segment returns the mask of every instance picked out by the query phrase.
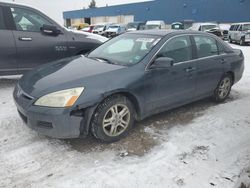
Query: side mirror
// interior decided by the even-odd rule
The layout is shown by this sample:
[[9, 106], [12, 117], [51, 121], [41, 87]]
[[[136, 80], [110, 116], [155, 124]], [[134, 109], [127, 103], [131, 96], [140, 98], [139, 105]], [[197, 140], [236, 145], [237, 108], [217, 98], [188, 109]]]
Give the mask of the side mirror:
[[174, 62], [175, 61], [171, 58], [165, 57], [160, 57], [156, 59], [152, 65], [151, 68], [156, 69], [154, 68], [159, 69], [161, 69], [168, 68], [172, 66], [173, 66]]
[[56, 26], [50, 25], [44, 25], [41, 27], [41, 31], [43, 34], [50, 35], [54, 35], [54, 36], [58, 35], [62, 33], [61, 30], [59, 30]]

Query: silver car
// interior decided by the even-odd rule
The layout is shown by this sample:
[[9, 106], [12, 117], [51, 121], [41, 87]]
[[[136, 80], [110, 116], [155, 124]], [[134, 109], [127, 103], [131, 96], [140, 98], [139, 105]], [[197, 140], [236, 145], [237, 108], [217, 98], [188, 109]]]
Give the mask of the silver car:
[[250, 43], [250, 22], [246, 22], [248, 23], [240, 23], [232, 24], [229, 30], [229, 41], [230, 43], [234, 42], [238, 43], [243, 46], [244, 45], [248, 43]]

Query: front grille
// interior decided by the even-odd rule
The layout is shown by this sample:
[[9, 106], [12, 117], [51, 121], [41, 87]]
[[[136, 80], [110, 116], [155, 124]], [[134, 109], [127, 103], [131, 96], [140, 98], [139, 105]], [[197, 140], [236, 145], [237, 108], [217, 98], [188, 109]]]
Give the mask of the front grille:
[[224, 35], [228, 35], [228, 31], [226, 30], [224, 30], [223, 33]]
[[18, 112], [22, 120], [27, 124], [28, 120], [26, 116], [24, 115], [19, 111]]
[[49, 129], [52, 129], [53, 127], [52, 123], [43, 121], [38, 121], [37, 124], [38, 127]]

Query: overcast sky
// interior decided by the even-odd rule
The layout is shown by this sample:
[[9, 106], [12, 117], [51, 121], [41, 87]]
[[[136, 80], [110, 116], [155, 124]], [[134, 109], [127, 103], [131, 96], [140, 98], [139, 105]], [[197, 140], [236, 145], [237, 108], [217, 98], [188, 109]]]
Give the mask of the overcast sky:
[[[87, 7], [91, 0], [15, 0], [16, 3], [29, 5], [37, 8], [58, 22], [58, 23], [63, 24], [62, 12], [68, 10], [82, 9], [84, 7], [88, 8]], [[96, 0], [97, 5], [98, 7], [105, 6], [107, 5], [105, 4], [112, 5], [123, 4], [137, 2], [141, 2], [146, 1], [148, 0]], [[0, 1], [11, 2], [14, 0], [0, 0]]]

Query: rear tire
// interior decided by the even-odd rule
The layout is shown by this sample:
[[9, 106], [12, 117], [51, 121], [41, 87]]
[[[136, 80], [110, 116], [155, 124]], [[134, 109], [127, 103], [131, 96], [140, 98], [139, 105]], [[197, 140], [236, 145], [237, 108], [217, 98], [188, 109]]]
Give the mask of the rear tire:
[[119, 95], [114, 95], [106, 99], [98, 106], [96, 111], [93, 116], [91, 123], [91, 131], [94, 136], [99, 140], [103, 142], [112, 143], [110, 142], [115, 142], [128, 135], [128, 134], [130, 130], [133, 126], [135, 119], [134, 113], [135, 115], [134, 109], [132, 104], [125, 96]]
[[231, 74], [226, 74], [220, 81], [216, 89], [215, 89], [213, 97], [212, 97], [214, 101], [220, 103], [225, 101], [229, 95], [231, 91], [231, 88], [233, 84], [233, 79]]

